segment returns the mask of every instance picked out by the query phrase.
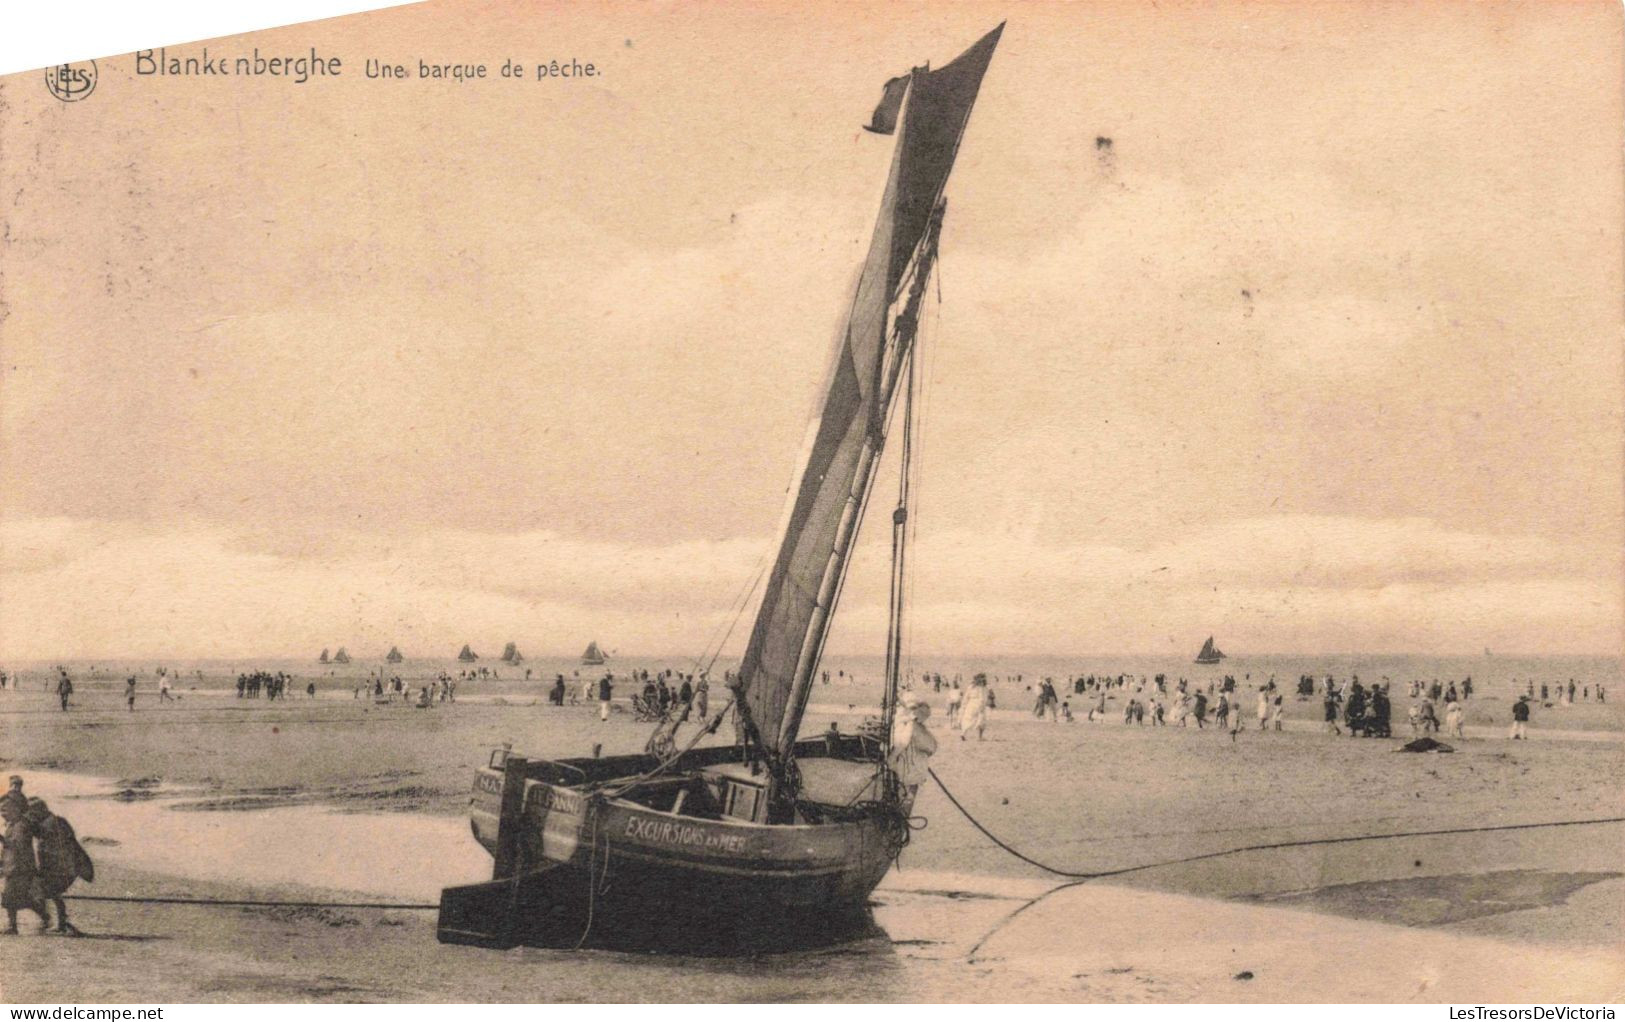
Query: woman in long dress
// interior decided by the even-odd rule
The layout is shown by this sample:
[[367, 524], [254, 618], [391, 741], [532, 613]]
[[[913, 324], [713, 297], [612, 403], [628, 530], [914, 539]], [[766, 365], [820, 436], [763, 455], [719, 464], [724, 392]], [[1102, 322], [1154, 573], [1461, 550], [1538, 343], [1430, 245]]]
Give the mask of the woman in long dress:
[[961, 740], [965, 739], [967, 733], [974, 730], [979, 740], [983, 740], [988, 706], [988, 691], [985, 680], [977, 678], [966, 692], [962, 703], [960, 724], [961, 730]]
[[910, 693], [903, 697], [901, 708], [903, 712], [898, 715], [893, 726], [892, 745], [889, 764], [901, 783], [912, 797], [928, 775], [929, 759], [937, 749], [937, 742], [925, 724], [931, 713], [931, 707], [925, 701]]

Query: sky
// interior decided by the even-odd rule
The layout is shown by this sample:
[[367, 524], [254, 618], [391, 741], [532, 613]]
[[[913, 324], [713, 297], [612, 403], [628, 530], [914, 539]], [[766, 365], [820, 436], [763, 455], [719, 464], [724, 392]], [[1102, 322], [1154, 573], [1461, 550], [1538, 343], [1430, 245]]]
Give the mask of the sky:
[[[878, 205], [892, 140], [861, 131], [887, 77], [949, 60], [999, 21], [1008, 21], [950, 181], [936, 300], [925, 316], [911, 625], [916, 649], [946, 653], [1188, 653], [1212, 632], [1228, 652], [1619, 653], [1625, 516], [1620, 11], [1610, 4], [1277, 4], [579, 5], [437, 2], [209, 42], [210, 52], [340, 55], [343, 75], [310, 81], [136, 76], [131, 55], [102, 59], [94, 95], [58, 103], [31, 71], [0, 83], [0, 658], [277, 656], [335, 647], [449, 656], [463, 643], [572, 654], [590, 639], [642, 655], [693, 654], [709, 643], [772, 551], [803, 433]], [[888, 536], [868, 527], [835, 623], [831, 652], [881, 652]], [[368, 80], [368, 61], [488, 64], [484, 81]], [[498, 67], [574, 57], [602, 70], [592, 79], [504, 80]]]

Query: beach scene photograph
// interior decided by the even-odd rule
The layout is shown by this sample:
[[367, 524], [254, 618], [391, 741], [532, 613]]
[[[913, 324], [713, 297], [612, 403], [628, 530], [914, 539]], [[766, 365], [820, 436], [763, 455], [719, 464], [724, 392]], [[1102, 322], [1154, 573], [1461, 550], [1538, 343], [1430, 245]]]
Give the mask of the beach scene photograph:
[[433, 0], [210, 39], [176, 37], [0, 76], [0, 993], [7, 1004], [702, 1003], [1607, 1004], [1625, 999], [1625, 23], [1618, 3], [671, 3]]

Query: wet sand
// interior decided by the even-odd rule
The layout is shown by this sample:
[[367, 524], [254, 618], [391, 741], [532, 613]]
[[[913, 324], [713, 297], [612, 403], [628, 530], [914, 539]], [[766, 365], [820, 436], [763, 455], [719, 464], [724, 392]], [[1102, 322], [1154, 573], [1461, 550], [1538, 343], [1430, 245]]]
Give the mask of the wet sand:
[[[1200, 1000], [1615, 999], [1624, 992], [1625, 828], [1618, 825], [1415, 838], [1257, 852], [1150, 870], [1056, 892], [1018, 913], [1031, 898], [1061, 882], [997, 850], [930, 787], [916, 808], [928, 821], [876, 896], [877, 934], [837, 948], [746, 962], [525, 950], [501, 953], [437, 945], [431, 912], [198, 908], [73, 902], [74, 919], [99, 938], [11, 937], [7, 955], [20, 958], [0, 995], [12, 1000]], [[114, 692], [92, 691], [67, 715], [29, 691], [0, 693], [1, 756], [74, 823], [98, 863], [98, 882], [75, 893], [353, 900], [433, 900], [440, 886], [483, 878], [490, 867], [463, 819], [472, 769], [503, 740], [533, 754], [564, 756], [639, 749], [649, 729], [622, 714], [601, 725], [594, 710], [478, 700], [423, 711], [335, 697], [274, 703], [196, 696], [127, 713]], [[1451, 755], [1394, 754], [1395, 742], [1318, 735], [1306, 718], [1284, 733], [1243, 732], [1236, 744], [1210, 730], [1046, 723], [1008, 710], [997, 715], [986, 742], [962, 742], [938, 718], [936, 771], [983, 824], [1029, 855], [1067, 870], [1112, 869], [1274, 841], [1623, 815], [1617, 781], [1625, 756], [1616, 728], [1568, 728], [1556, 713], [1537, 714], [1530, 743], [1472, 736]], [[1530, 965], [1510, 972], [1497, 966], [1510, 956]]]

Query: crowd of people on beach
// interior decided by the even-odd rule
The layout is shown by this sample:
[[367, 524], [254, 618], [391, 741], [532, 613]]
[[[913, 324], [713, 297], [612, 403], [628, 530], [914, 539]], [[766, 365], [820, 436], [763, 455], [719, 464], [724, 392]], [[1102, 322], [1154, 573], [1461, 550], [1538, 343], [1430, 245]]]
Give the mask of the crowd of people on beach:
[[[236, 693], [238, 698], [259, 699], [263, 690], [265, 700], [286, 699], [289, 676], [281, 672], [274, 674], [263, 671], [256, 671], [251, 673], [239, 674], [236, 681]], [[314, 682], [307, 686], [309, 696], [314, 697]]]
[[[1240, 681], [1231, 674], [1202, 684], [1161, 674], [1150, 676], [1085, 674], [1067, 677], [1061, 687], [1049, 676], [1024, 688], [1034, 694], [1033, 717], [1055, 723], [1117, 719], [1126, 725], [1213, 728], [1234, 736], [1247, 727], [1249, 701], [1258, 731], [1282, 731], [1289, 703], [1286, 686], [1272, 677], [1254, 684], [1249, 673]], [[1298, 677], [1292, 702], [1319, 701], [1324, 732], [1340, 736], [1389, 738], [1393, 735], [1392, 681], [1385, 676], [1378, 682], [1362, 683], [1358, 675], [1340, 680], [1329, 674], [1322, 679], [1306, 674]], [[1465, 739], [1466, 703], [1474, 697], [1475, 681], [1468, 675], [1459, 681], [1413, 679], [1405, 686], [1410, 700], [1405, 717], [1412, 736], [1448, 735]], [[967, 687], [957, 674], [950, 680], [928, 671], [916, 684], [947, 695], [947, 715], [952, 727], [981, 735], [994, 699], [986, 674], [978, 674]], [[1539, 703], [1550, 707], [1584, 701], [1606, 702], [1606, 686], [1569, 680], [1563, 684], [1539, 683]], [[1510, 738], [1527, 739], [1527, 724], [1536, 701], [1537, 683], [1529, 679], [1511, 706]], [[1021, 674], [1003, 680], [1022, 684]], [[1121, 698], [1121, 705], [1114, 710], [1107, 703]], [[1072, 698], [1079, 697], [1081, 709], [1074, 711]]]

